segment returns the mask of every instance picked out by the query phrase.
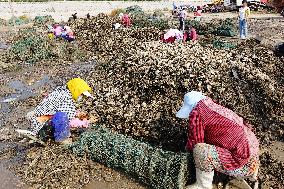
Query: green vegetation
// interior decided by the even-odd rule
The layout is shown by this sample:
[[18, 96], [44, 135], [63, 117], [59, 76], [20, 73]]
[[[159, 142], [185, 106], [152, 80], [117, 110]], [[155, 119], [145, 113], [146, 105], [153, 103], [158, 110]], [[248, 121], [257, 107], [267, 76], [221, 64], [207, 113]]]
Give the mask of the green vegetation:
[[212, 42], [214, 48], [222, 49], [221, 48], [227, 49], [231, 49], [236, 47], [236, 44], [231, 43], [229, 42], [218, 40], [214, 40], [213, 43]]

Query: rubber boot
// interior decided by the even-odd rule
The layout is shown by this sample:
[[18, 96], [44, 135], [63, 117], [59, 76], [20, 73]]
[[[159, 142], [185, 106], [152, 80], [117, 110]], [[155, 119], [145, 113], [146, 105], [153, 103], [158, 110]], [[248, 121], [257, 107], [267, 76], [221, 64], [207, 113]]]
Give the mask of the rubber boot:
[[200, 169], [196, 168], [196, 183], [192, 185], [186, 186], [185, 189], [211, 189], [213, 188], [212, 181], [213, 183], [214, 171], [209, 172], [201, 171]]

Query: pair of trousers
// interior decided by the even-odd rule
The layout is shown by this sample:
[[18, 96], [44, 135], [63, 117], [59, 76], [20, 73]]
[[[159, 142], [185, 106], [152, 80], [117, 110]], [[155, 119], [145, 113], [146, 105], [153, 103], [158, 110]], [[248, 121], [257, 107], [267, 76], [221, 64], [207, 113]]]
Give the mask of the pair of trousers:
[[45, 123], [40, 123], [38, 122], [36, 117], [33, 117], [31, 121], [33, 122], [37, 122], [36, 128], [33, 129], [34, 132], [37, 133], [37, 134], [41, 140], [46, 141], [49, 139], [55, 140], [56, 142], [60, 142], [70, 137], [71, 133], [70, 132], [69, 120], [67, 114], [64, 112], [56, 112], [52, 117], [51, 119], [44, 122]]
[[239, 26], [240, 34], [240, 38], [246, 38], [248, 34], [248, 25], [246, 19], [241, 19], [243, 20], [239, 20]]
[[253, 175], [257, 170], [258, 165], [259, 167], [259, 160], [258, 155], [253, 155], [247, 163], [241, 167], [233, 170], [226, 170], [222, 164], [219, 158], [219, 156], [215, 146], [213, 145], [208, 144], [204, 143], [199, 143], [197, 144], [196, 144], [193, 150], [193, 154], [196, 168], [200, 169], [202, 171], [209, 172], [214, 170], [221, 173], [234, 177], [240, 178], [247, 177]]
[[180, 24], [179, 29], [180, 30], [184, 30], [185, 28], [185, 19], [181, 17], [179, 19]]

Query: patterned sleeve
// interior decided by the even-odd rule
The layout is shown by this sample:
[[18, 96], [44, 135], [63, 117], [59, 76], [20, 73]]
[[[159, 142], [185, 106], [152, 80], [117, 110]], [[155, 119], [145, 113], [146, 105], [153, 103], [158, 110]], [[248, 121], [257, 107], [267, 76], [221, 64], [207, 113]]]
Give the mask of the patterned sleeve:
[[59, 91], [55, 90], [46, 97], [35, 109], [35, 114], [36, 116], [47, 115], [51, 115], [55, 114], [58, 108], [63, 101], [64, 97]]
[[187, 150], [192, 151], [194, 147], [197, 143], [204, 143], [204, 130], [201, 118], [200, 119], [200, 115], [198, 111], [194, 109], [191, 113], [189, 119], [189, 126], [188, 137], [188, 141], [186, 146]]

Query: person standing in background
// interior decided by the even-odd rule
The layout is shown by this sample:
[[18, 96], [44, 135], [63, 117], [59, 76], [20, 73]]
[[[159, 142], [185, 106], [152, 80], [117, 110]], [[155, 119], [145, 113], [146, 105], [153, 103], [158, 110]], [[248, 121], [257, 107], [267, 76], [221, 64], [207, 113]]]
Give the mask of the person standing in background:
[[242, 6], [239, 10], [239, 21], [240, 37], [241, 39], [245, 39], [248, 35], [248, 18], [250, 14], [250, 9], [247, 5], [247, 0], [243, 0], [242, 2]]
[[185, 20], [187, 16], [186, 8], [184, 6], [179, 14], [179, 20], [180, 24], [179, 29], [180, 30], [184, 31], [185, 27]]

